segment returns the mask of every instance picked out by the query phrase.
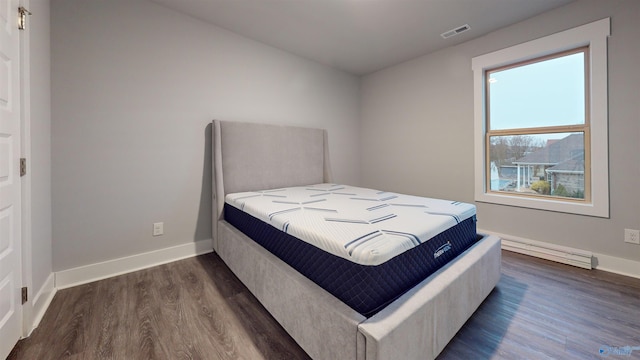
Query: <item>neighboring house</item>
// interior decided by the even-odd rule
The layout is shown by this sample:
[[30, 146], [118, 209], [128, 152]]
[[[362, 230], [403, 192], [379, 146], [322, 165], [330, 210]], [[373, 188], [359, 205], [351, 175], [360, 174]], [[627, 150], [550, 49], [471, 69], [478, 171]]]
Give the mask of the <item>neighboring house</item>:
[[546, 169], [547, 177], [547, 181], [549, 181], [551, 185], [551, 189], [555, 190], [559, 184], [562, 184], [569, 194], [584, 192], [584, 156], [578, 154], [575, 158], [562, 162], [555, 166]]
[[552, 192], [558, 189], [559, 184], [563, 186], [569, 195], [584, 192], [584, 137], [582, 133], [577, 134], [572, 134], [560, 140], [550, 140], [544, 148], [526, 155], [513, 162], [517, 169], [517, 177], [516, 188], [528, 188], [533, 181], [544, 179], [550, 182]]

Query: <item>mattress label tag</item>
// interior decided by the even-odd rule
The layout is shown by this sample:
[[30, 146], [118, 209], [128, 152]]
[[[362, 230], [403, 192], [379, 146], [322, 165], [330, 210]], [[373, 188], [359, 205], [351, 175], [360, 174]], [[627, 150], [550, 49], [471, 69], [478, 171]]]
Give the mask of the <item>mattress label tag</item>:
[[450, 250], [451, 250], [452, 246], [450, 241], [448, 241], [448, 242], [439, 247], [434, 254], [434, 259], [436, 259], [442, 255], [446, 252]]

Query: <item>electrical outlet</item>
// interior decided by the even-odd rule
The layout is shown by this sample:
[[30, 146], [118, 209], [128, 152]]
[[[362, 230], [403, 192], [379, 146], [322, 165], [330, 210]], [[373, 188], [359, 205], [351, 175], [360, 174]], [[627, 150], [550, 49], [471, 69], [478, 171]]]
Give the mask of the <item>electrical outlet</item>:
[[159, 236], [163, 235], [164, 231], [163, 228], [163, 222], [159, 222], [157, 223], [153, 223], [153, 236]]
[[636, 244], [640, 245], [640, 230], [629, 229], [625, 229], [625, 237], [624, 241], [628, 243]]

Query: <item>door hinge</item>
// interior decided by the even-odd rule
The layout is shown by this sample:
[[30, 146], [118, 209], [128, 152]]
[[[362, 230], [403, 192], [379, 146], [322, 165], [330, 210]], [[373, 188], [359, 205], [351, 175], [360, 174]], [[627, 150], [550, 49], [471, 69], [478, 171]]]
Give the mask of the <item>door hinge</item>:
[[28, 292], [27, 287], [22, 287], [22, 304], [25, 304], [28, 300]]
[[18, 29], [21, 30], [25, 30], [26, 28], [26, 23], [27, 15], [31, 15], [31, 12], [30, 12], [25, 8], [21, 6], [18, 9], [19, 16], [18, 23]]
[[26, 175], [27, 171], [26, 160], [26, 158], [20, 158], [20, 175], [21, 177]]

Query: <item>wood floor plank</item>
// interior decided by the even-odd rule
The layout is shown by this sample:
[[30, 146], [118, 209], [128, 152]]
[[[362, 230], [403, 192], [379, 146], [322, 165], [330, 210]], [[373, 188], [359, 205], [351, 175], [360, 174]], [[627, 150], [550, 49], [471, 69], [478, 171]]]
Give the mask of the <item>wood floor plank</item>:
[[233, 336], [233, 331], [237, 327], [234, 323], [234, 315], [230, 312], [226, 297], [222, 296], [215, 285], [211, 281], [207, 274], [197, 267], [184, 266], [179, 272], [181, 285], [185, 290], [190, 302], [195, 304], [186, 315], [189, 323], [197, 326], [202, 337], [200, 341], [209, 343], [214, 351], [214, 357], [218, 359], [232, 359], [242, 357], [238, 352], [241, 348], [237, 343], [238, 339]]
[[50, 345], [58, 351], [54, 352], [58, 358], [78, 355], [84, 352], [86, 348], [86, 339], [88, 327], [87, 321], [90, 319], [93, 309], [93, 303], [95, 291], [95, 284], [91, 284], [82, 291], [74, 288], [75, 296], [71, 298], [70, 307], [71, 310], [68, 317], [59, 317], [57, 320], [60, 335], [59, 343]]
[[[20, 340], [10, 355], [10, 359], [309, 359], [307, 355], [268, 313], [215, 254], [208, 254], [60, 291], [55, 296], [40, 325], [28, 339]], [[502, 276], [498, 285], [439, 356], [440, 360], [463, 359], [605, 359], [599, 353], [600, 347], [640, 346], [640, 280], [595, 270], [586, 270], [503, 251]], [[631, 356], [609, 355], [609, 359], [640, 359], [640, 351], [633, 351]]]

